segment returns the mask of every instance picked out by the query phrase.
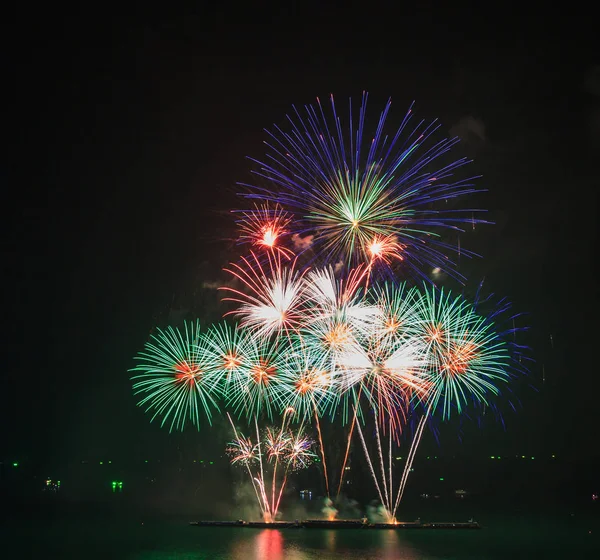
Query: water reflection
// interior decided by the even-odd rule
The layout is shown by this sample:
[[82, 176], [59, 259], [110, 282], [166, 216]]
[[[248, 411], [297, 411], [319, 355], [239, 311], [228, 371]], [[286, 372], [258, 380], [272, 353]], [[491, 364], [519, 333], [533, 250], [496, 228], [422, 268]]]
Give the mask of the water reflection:
[[379, 543], [381, 547], [381, 560], [418, 560], [423, 557], [416, 551], [412, 545], [405, 540], [402, 540], [397, 531], [391, 530], [383, 530], [378, 532], [379, 534]]
[[263, 559], [276, 560], [283, 560], [283, 536], [280, 530], [263, 530], [254, 538], [253, 549], [254, 553], [253, 557], [257, 560]]
[[373, 531], [295, 530], [282, 531], [275, 529], [265, 529], [255, 534], [247, 533], [248, 537], [238, 540], [232, 544], [229, 555], [223, 557], [235, 560], [362, 560], [366, 558], [375, 558], [383, 560], [422, 560], [423, 556], [404, 538], [395, 531]]

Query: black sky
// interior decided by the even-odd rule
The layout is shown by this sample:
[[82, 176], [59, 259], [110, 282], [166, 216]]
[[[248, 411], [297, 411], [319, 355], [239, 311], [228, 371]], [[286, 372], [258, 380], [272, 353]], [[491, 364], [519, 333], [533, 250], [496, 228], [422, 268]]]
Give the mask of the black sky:
[[529, 316], [534, 360], [531, 378], [539, 393], [523, 387], [523, 409], [507, 419], [507, 433], [496, 430], [476, 436], [475, 444], [491, 439], [496, 446], [595, 454], [589, 434], [598, 428], [596, 346], [596, 223], [599, 98], [585, 82], [598, 58], [584, 17], [570, 18], [563, 14], [507, 15], [445, 12], [426, 3], [370, 13], [363, 3], [336, 10], [239, 11], [204, 8], [182, 15], [140, 13], [135, 15], [39, 13], [15, 16], [5, 42], [5, 81], [2, 220], [3, 236], [2, 438], [0, 456], [50, 461], [87, 454], [130, 454], [167, 444], [167, 437], [135, 408], [127, 372], [152, 327], [200, 275], [211, 281], [227, 258], [224, 240], [232, 226], [223, 213], [232, 205], [235, 182], [244, 179], [249, 167], [245, 156], [262, 154], [263, 128], [282, 121], [292, 104], [302, 105], [334, 92], [339, 102], [368, 89], [373, 113], [391, 96], [394, 102], [392, 117], [400, 118], [412, 99], [420, 116], [438, 116], [447, 131], [469, 116], [484, 124], [485, 140], [464, 144], [490, 192], [482, 199], [497, 225], [484, 229], [473, 242], [485, 257], [472, 270]]

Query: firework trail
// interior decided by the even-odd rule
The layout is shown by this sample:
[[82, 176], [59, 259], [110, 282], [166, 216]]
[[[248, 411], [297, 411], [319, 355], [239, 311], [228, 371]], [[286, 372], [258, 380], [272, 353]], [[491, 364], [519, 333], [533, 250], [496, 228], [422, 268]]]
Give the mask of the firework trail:
[[[279, 428], [267, 428], [262, 438], [255, 418], [255, 426], [257, 441], [256, 445], [237, 430], [229, 416], [230, 422], [234, 431], [235, 439], [227, 448], [232, 464], [246, 467], [254, 488], [257, 499], [265, 521], [271, 522], [276, 519], [284, 490], [287, 482], [289, 472], [308, 468], [313, 462], [315, 455], [311, 450], [314, 442], [303, 434], [302, 428], [297, 432], [288, 429], [289, 420], [294, 411], [290, 409], [284, 413], [282, 423]], [[267, 463], [272, 465], [270, 500], [267, 496], [265, 473], [266, 467], [263, 455], [267, 457]], [[280, 481], [278, 477], [278, 466], [283, 465], [283, 473]]]
[[327, 463], [322, 435], [320, 417], [327, 412], [333, 417], [339, 401], [339, 395], [336, 389], [334, 376], [327, 368], [327, 362], [325, 354], [305, 346], [301, 338], [297, 338], [282, 367], [280, 391], [280, 401], [283, 406], [294, 408], [297, 416], [302, 423], [309, 421], [313, 418], [316, 425], [322, 461], [327, 497], [330, 493]]
[[[338, 489], [338, 496], [341, 489], [357, 414], [362, 410], [361, 399], [365, 397], [367, 408], [374, 411], [377, 423], [390, 428], [389, 437], [398, 441], [409, 403], [414, 396], [423, 395], [428, 388], [428, 381], [424, 374], [427, 360], [426, 347], [414, 334], [416, 290], [407, 290], [404, 284], [396, 287], [387, 284], [373, 291], [378, 313], [373, 315], [377, 318], [368, 336], [361, 337], [358, 344], [348, 348], [337, 358], [343, 372], [340, 379], [341, 392], [354, 400], [354, 414], [349, 433]], [[385, 471], [382, 453], [379, 453], [381, 470]], [[379, 438], [379, 425], [375, 426]]]
[[226, 413], [235, 435], [235, 440], [228, 445], [226, 451], [231, 458], [231, 463], [234, 465], [239, 464], [245, 466], [247, 470], [264, 519], [271, 513], [268, 509], [268, 504], [262, 499], [264, 495], [260, 492], [251, 470], [251, 465], [258, 460], [258, 445], [252, 443], [251, 438], [246, 438], [243, 434], [239, 434], [230, 416], [229, 413]]

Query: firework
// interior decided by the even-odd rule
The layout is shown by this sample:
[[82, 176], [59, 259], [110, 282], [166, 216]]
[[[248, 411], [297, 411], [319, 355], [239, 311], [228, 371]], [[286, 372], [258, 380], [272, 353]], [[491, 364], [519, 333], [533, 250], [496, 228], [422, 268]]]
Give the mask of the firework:
[[393, 511], [395, 512], [401, 500], [409, 473], [428, 418], [440, 410], [443, 419], [449, 419], [453, 409], [460, 414], [464, 406], [472, 402], [487, 404], [490, 396], [497, 396], [500, 392], [499, 386], [506, 385], [512, 376], [512, 360], [509, 346], [495, 327], [492, 320], [476, 313], [474, 307], [461, 296], [457, 296], [425, 285], [416, 306], [417, 320], [420, 336], [427, 346], [429, 389], [423, 400], [425, 411], [419, 421], [408, 455]]
[[235, 325], [230, 325], [225, 322], [211, 326], [205, 337], [205, 355], [209, 370], [214, 374], [214, 378], [221, 386], [221, 392], [227, 398], [244, 387], [247, 380], [251, 374], [252, 356], [256, 355], [257, 350], [252, 340], [251, 333]]
[[506, 384], [511, 378], [510, 356], [509, 347], [496, 331], [493, 322], [475, 313], [473, 306], [461, 296], [454, 296], [449, 292], [424, 285], [423, 293], [416, 307], [419, 318], [420, 337], [426, 344], [427, 348], [431, 386], [427, 400], [432, 409], [441, 410], [443, 418], [449, 418], [454, 407], [459, 414], [463, 407], [472, 400], [487, 403], [488, 395], [499, 395], [499, 385]]
[[286, 212], [278, 205], [271, 207], [267, 204], [255, 205], [254, 210], [244, 211], [240, 212], [242, 217], [238, 221], [240, 228], [240, 234], [239, 239], [240, 243], [249, 243], [254, 247], [260, 250], [269, 251], [279, 253], [281, 257], [289, 258], [293, 256], [293, 252], [281, 244], [282, 240], [289, 232], [289, 226], [291, 219], [290, 215]]
[[[278, 513], [281, 499], [287, 480], [289, 472], [307, 468], [315, 458], [315, 454], [311, 450], [314, 442], [303, 434], [302, 429], [296, 433], [287, 428], [290, 415], [294, 413], [293, 409], [288, 409], [284, 412], [282, 423], [279, 428], [270, 427], [266, 429], [262, 439], [256, 423], [257, 444], [253, 444], [251, 439], [246, 437], [237, 430], [229, 417], [235, 436], [235, 440], [227, 446], [227, 451], [230, 456], [232, 464], [244, 466], [249, 475], [264, 519], [269, 522], [275, 520]], [[268, 490], [267, 476], [272, 484]], [[272, 466], [271, 474], [267, 470], [268, 465]], [[278, 468], [280, 464], [283, 468], [279, 470], [280, 476], [278, 479]], [[267, 459], [267, 465], [263, 460], [263, 454]]]
[[237, 310], [230, 313], [241, 317], [240, 325], [250, 330], [258, 337], [268, 337], [283, 331], [289, 332], [297, 330], [301, 321], [301, 306], [303, 295], [303, 287], [302, 274], [295, 269], [295, 260], [290, 264], [282, 264], [280, 258], [270, 258], [268, 268], [262, 264], [256, 256], [252, 253], [252, 260], [243, 257], [243, 265], [233, 264], [226, 271], [230, 273], [243, 284], [244, 292], [228, 286], [220, 288], [232, 294], [223, 300], [236, 302], [240, 305]]
[[244, 416], [249, 419], [256, 418], [263, 410], [270, 417], [280, 409], [280, 391], [279, 386], [282, 382], [281, 373], [283, 357], [288, 348], [286, 339], [271, 342], [253, 338], [248, 340], [246, 348], [246, 356], [243, 369], [230, 386], [225, 395], [226, 400], [238, 416]]
[[281, 382], [278, 388], [279, 395], [278, 399], [283, 407], [295, 409], [296, 417], [302, 421], [310, 420], [313, 415], [319, 417], [326, 413], [333, 415], [339, 398], [335, 377], [331, 370], [325, 354], [307, 346], [301, 337], [295, 337], [281, 364]]
[[359, 346], [354, 351], [342, 354], [338, 360], [341, 372], [341, 391], [345, 394], [352, 389], [360, 389], [351, 391], [351, 397], [355, 402], [355, 407], [360, 408], [360, 395], [365, 395], [368, 408], [374, 411], [381, 421], [390, 419], [396, 431], [400, 429], [409, 402], [414, 394], [423, 396], [427, 392], [428, 382], [424, 374], [427, 361], [426, 346], [418, 341], [410, 340], [394, 344], [381, 342], [365, 347]]
[[290, 470], [299, 470], [307, 468], [312, 464], [316, 457], [315, 453], [311, 450], [314, 444], [314, 441], [301, 433], [297, 434], [291, 433], [288, 446], [288, 451], [285, 459]]
[[[171, 429], [183, 429], [187, 421], [199, 427], [202, 415], [209, 421], [221, 400], [236, 437], [226, 448], [232, 463], [247, 471], [265, 520], [275, 520], [289, 473], [312, 465], [316, 443], [304, 433], [311, 426], [316, 429], [327, 497], [331, 496], [322, 427], [323, 418], [350, 426], [337, 490], [340, 494], [354, 432], [358, 434], [378, 496], [390, 520], [394, 521], [419, 444], [430, 419], [438, 415], [442, 422], [472, 406], [489, 407], [507, 387], [516, 370], [522, 370], [523, 349], [514, 338], [516, 314], [511, 316], [512, 328], [503, 331], [497, 323], [509, 307], [503, 300], [486, 313], [490, 300], [481, 300], [479, 290], [474, 302], [427, 284], [412, 288], [394, 278], [395, 273], [428, 276], [431, 269], [440, 269], [460, 279], [449, 252], [472, 256], [459, 245], [451, 246], [441, 237], [450, 230], [460, 231], [461, 223], [476, 224], [474, 209], [456, 210], [455, 200], [476, 191], [470, 180], [455, 180], [452, 175], [469, 162], [448, 159], [457, 139], [435, 139], [438, 123], [413, 122], [412, 105], [396, 129], [387, 128], [390, 101], [372, 127], [367, 118], [367, 93], [363, 95], [357, 120], [350, 103], [349, 119], [339, 118], [332, 96], [330, 112], [318, 102], [289, 117], [287, 126], [270, 131], [266, 157], [254, 172], [266, 182], [262, 188], [248, 185], [244, 196], [253, 201], [253, 208], [237, 211], [240, 243], [250, 246], [250, 254], [225, 268], [233, 280], [221, 289], [236, 308], [225, 315], [235, 315], [240, 324], [218, 323], [202, 334], [198, 322], [157, 332], [138, 355], [133, 385], [140, 404]], [[416, 424], [401, 480], [394, 481], [392, 455], [410, 417]], [[236, 429], [229, 412], [246, 421], [248, 436]], [[263, 421], [280, 417], [279, 427], [263, 427]]]
[[417, 288], [409, 288], [404, 282], [396, 284], [387, 282], [381, 285], [373, 285], [372, 295], [380, 311], [378, 317], [379, 321], [375, 326], [372, 335], [383, 344], [388, 344], [395, 341], [412, 339], [418, 336], [417, 322], [416, 303], [419, 297], [419, 292]]
[[379, 308], [368, 303], [361, 295], [361, 284], [365, 277], [365, 270], [361, 267], [350, 270], [347, 278], [337, 279], [333, 267], [328, 267], [311, 271], [306, 275], [305, 290], [308, 305], [306, 322], [313, 323], [332, 321], [336, 324], [346, 324], [359, 335], [370, 331], [379, 314]]
[[[373, 244], [386, 242], [395, 244], [386, 254], [388, 259], [402, 258], [406, 267], [420, 274], [427, 274], [431, 267], [452, 268], [446, 254], [450, 247], [440, 238], [440, 230], [447, 228], [457, 230], [462, 222], [473, 223], [473, 210], [452, 211], [447, 204], [447, 200], [475, 192], [471, 179], [453, 180], [453, 173], [469, 162], [463, 158], [448, 164], [440, 162], [459, 140], [455, 139], [433, 139], [440, 126], [437, 121], [413, 123], [412, 105], [402, 120], [398, 129], [389, 130], [386, 124], [391, 105], [388, 101], [371, 135], [366, 112], [368, 95], [364, 93], [357, 123], [354, 119], [351, 100], [347, 129], [341, 122], [332, 95], [330, 117], [318, 98], [316, 105], [306, 105], [304, 116], [296, 108], [293, 116], [288, 116], [288, 127], [269, 132], [268, 150], [265, 161], [254, 160], [258, 167], [254, 172], [269, 183], [261, 188], [245, 184], [249, 191], [247, 197], [281, 205], [294, 215], [293, 223], [298, 232], [314, 235], [315, 250], [333, 263], [340, 260], [350, 265], [373, 262]], [[444, 204], [444, 209], [434, 208], [440, 203]]]
[[306, 276], [306, 286], [305, 290], [307, 306], [305, 322], [301, 335], [305, 345], [315, 355], [321, 354], [325, 360], [325, 366], [334, 378], [338, 375], [340, 367], [340, 356], [359, 351], [359, 342], [377, 324], [379, 313], [377, 306], [371, 305], [360, 297], [360, 285], [364, 277], [362, 269], [352, 270], [346, 279], [336, 279], [333, 269], [329, 268], [311, 271]]
[[251, 438], [245, 437], [241, 432], [233, 442], [232, 441], [226, 449], [227, 454], [230, 456], [231, 463], [235, 465], [251, 466], [258, 461], [258, 454], [259, 452], [258, 445], [252, 442]]
[[200, 331], [200, 323], [185, 323], [183, 332], [176, 328], [169, 327], [164, 331], [157, 329], [157, 333], [146, 343], [144, 351], [135, 356], [138, 363], [131, 371], [142, 372], [132, 377], [134, 393], [144, 395], [137, 405], [153, 411], [152, 421], [158, 416], [162, 416], [161, 426], [168, 424], [173, 429], [183, 430], [187, 420], [199, 428], [200, 424], [200, 410], [204, 412], [209, 422], [211, 421], [212, 408], [219, 409], [216, 400], [220, 388], [212, 376], [206, 357], [205, 343]]

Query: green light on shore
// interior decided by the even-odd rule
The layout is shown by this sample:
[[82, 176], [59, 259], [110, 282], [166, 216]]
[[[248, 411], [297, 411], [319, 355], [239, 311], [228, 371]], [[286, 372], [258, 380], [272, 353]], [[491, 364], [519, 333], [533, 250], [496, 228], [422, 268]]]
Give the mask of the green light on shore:
[[15, 468], [19, 466], [19, 463], [17, 462], [13, 462], [12, 464]]
[[439, 478], [440, 481], [444, 481], [444, 478], [442, 477]]

